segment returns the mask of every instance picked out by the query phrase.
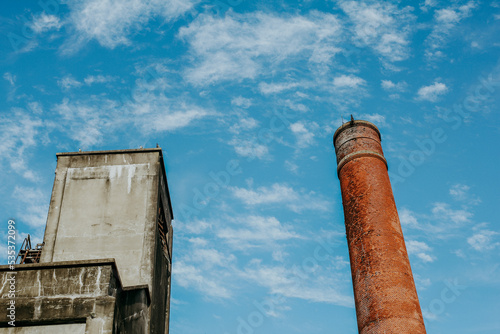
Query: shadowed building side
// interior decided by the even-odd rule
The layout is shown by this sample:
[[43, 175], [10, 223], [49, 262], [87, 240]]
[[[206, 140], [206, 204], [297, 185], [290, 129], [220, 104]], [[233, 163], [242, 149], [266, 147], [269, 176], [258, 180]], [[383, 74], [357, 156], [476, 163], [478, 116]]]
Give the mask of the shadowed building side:
[[333, 140], [337, 158], [337, 171], [340, 182], [355, 301], [359, 334], [397, 333], [402, 334], [421, 334], [426, 333], [423, 319], [398, 215], [387, 170], [387, 163], [383, 155], [380, 133], [377, 127], [370, 122], [352, 119], [338, 128], [334, 135]]

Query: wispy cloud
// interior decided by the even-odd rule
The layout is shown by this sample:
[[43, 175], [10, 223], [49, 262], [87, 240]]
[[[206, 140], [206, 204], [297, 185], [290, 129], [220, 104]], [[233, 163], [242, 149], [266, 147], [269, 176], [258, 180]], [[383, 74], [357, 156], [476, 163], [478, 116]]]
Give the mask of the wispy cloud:
[[462, 209], [456, 210], [452, 209], [449, 204], [440, 202], [438, 202], [433, 205], [432, 212], [436, 218], [451, 222], [455, 224], [462, 224], [470, 221], [470, 218], [473, 216], [471, 212]]
[[336, 105], [338, 109], [343, 110], [348, 110], [353, 106], [357, 106], [361, 102], [363, 98], [367, 96], [366, 85], [366, 81], [358, 76], [351, 74], [347, 75], [343, 74], [344, 75], [339, 75], [334, 78], [331, 85], [332, 102]]
[[88, 149], [100, 143], [104, 138], [105, 134], [112, 133], [118, 124], [114, 123], [113, 115], [116, 115], [116, 104], [109, 100], [92, 99], [88, 101], [71, 101], [65, 97], [62, 102], [54, 106], [54, 110], [59, 114], [60, 118], [59, 126], [61, 131], [66, 132], [71, 139], [77, 141], [81, 149]]
[[23, 210], [18, 212], [18, 216], [22, 221], [30, 226], [37, 228], [43, 227], [45, 226], [48, 210], [48, 205], [49, 201], [46, 194], [39, 189], [30, 187], [24, 187], [16, 186], [12, 195], [14, 198], [23, 203]]
[[450, 188], [449, 193], [452, 197], [454, 199], [457, 201], [463, 202], [470, 205], [475, 205], [481, 202], [481, 199], [475, 195], [470, 193], [470, 187], [466, 185], [462, 184], [455, 184]]
[[102, 75], [100, 74], [95, 76], [93, 75], [88, 75], [84, 80], [85, 84], [90, 86], [91, 85], [95, 83], [100, 83], [100, 84], [114, 81], [116, 78], [113, 77], [108, 75]]
[[417, 257], [425, 263], [432, 262], [436, 260], [435, 256], [431, 255], [432, 248], [428, 246], [425, 242], [413, 240], [407, 240], [406, 243], [407, 250], [409, 254], [409, 255], [413, 255]]
[[62, 27], [62, 23], [58, 17], [54, 15], [48, 15], [44, 12], [42, 12], [42, 13], [33, 17], [33, 21], [32, 22], [31, 27], [33, 31], [39, 34], [53, 29], [58, 30]]
[[462, 5], [458, 4], [453, 4], [447, 7], [435, 11], [434, 18], [434, 26], [426, 41], [429, 46], [429, 50], [426, 50], [426, 55], [428, 59], [442, 58], [444, 55], [440, 49], [445, 45], [448, 38], [451, 33], [463, 20], [471, 15], [473, 9], [477, 6], [476, 1], [468, 1], [467, 3]]
[[73, 39], [69, 40], [63, 47], [63, 52], [68, 53], [72, 53], [79, 49], [84, 43], [93, 39], [97, 40], [102, 46], [113, 49], [119, 45], [131, 45], [129, 37], [141, 30], [142, 26], [154, 18], [158, 17], [166, 21], [172, 21], [191, 9], [197, 1], [191, 0], [180, 1], [174, 0], [153, 0], [149, 1], [135, 0], [95, 0], [85, 1], [71, 0], [67, 2], [70, 12], [69, 22], [74, 30]]
[[241, 96], [237, 96], [239, 97], [236, 97], [231, 100], [231, 104], [243, 108], [249, 108], [252, 104], [252, 100], [248, 98], [245, 98]]
[[466, 185], [460, 184], [456, 184], [451, 187], [449, 191], [450, 195], [452, 195], [453, 198], [457, 200], [462, 200], [466, 199], [467, 193], [469, 191], [470, 187]]
[[363, 79], [359, 77], [352, 75], [340, 75], [342, 76], [335, 77], [333, 81], [333, 86], [337, 89], [347, 89], [358, 88], [365, 85], [366, 81]]
[[243, 250], [247, 250], [251, 248], [263, 246], [272, 246], [277, 242], [296, 238], [300, 238], [300, 236], [294, 232], [291, 227], [283, 224], [276, 217], [250, 216], [232, 218], [231, 220], [234, 226], [229, 226], [218, 229], [216, 233], [218, 238], [223, 240], [234, 248]]
[[263, 82], [259, 84], [259, 89], [261, 93], [265, 95], [278, 93], [295, 88], [299, 86], [299, 83], [295, 82], [281, 83], [267, 83]]
[[381, 83], [381, 87], [385, 90], [391, 92], [400, 92], [405, 91], [407, 87], [407, 83], [404, 81], [398, 82], [396, 83], [390, 80], [382, 80]]
[[[179, 36], [188, 43], [190, 51], [194, 58], [193, 66], [186, 70], [186, 79], [194, 85], [202, 86], [212, 84], [216, 82], [230, 80], [240, 81], [244, 79], [254, 79], [276, 65], [298, 59], [305, 60], [311, 63], [322, 63], [329, 62], [334, 55], [341, 50], [335, 45], [341, 31], [339, 22], [336, 17], [330, 14], [312, 12], [307, 15], [281, 16], [260, 12], [241, 14], [229, 12], [222, 18], [202, 14], [188, 26], [180, 29]], [[278, 89], [262, 86], [263, 91], [269, 93]]]
[[460, 209], [453, 209], [449, 203], [437, 202], [432, 205], [431, 213], [416, 213], [406, 208], [399, 210], [400, 221], [404, 229], [418, 230], [423, 232], [427, 235], [434, 238], [445, 239], [457, 234], [459, 230], [472, 222], [473, 213], [466, 208]]
[[142, 99], [134, 102], [129, 106], [134, 116], [135, 123], [144, 131], [148, 133], [152, 130], [155, 132], [174, 131], [191, 125], [197, 120], [205, 118], [214, 113], [193, 103], [168, 98], [162, 94], [151, 96], [151, 99]]
[[238, 123], [232, 125], [229, 129], [229, 131], [233, 133], [238, 135], [239, 134], [243, 131], [255, 129], [259, 124], [259, 122], [255, 119], [251, 117], [247, 117], [241, 116], [243, 117], [239, 118]]
[[3, 76], [4, 79], [10, 84], [10, 88], [8, 93], [7, 96], [7, 100], [10, 101], [14, 100], [15, 95], [17, 90], [16, 82], [17, 78], [16, 76], [9, 72], [5, 72]]
[[27, 167], [27, 161], [31, 154], [31, 150], [46, 141], [46, 135], [43, 134], [44, 124], [42, 120], [18, 109], [12, 109], [11, 112], [0, 114], [0, 163], [7, 164], [17, 173], [32, 181], [36, 179], [35, 174]]
[[253, 159], [257, 158], [258, 159], [265, 159], [269, 157], [269, 149], [267, 145], [258, 142], [255, 138], [249, 139], [233, 138], [227, 143], [232, 146], [237, 154], [243, 157]]
[[[297, 273], [297, 268], [289, 268], [282, 266], [268, 266], [264, 265], [258, 260], [254, 260], [247, 266], [242, 274], [244, 278], [269, 289], [269, 294], [277, 294], [289, 298], [295, 298], [313, 302], [319, 302], [332, 304], [349, 307], [353, 307], [353, 302], [352, 298], [346, 294], [344, 288], [347, 287], [346, 277], [341, 276], [333, 269], [326, 266], [314, 268], [312, 272], [306, 273]], [[336, 261], [341, 261], [345, 267], [348, 263], [339, 257]]]
[[305, 190], [297, 191], [288, 185], [276, 183], [269, 187], [260, 187], [254, 190], [245, 188], [233, 187], [231, 189], [235, 197], [241, 200], [247, 205], [253, 206], [256, 205], [270, 205], [280, 203], [286, 205], [291, 211], [300, 212], [304, 210], [313, 210], [328, 211], [331, 204], [328, 200], [323, 199], [313, 191], [307, 192]]
[[112, 76], [99, 74], [100, 75], [89, 75], [84, 78], [82, 83], [76, 79], [71, 75], [67, 75], [63, 77], [57, 81], [58, 84], [62, 89], [67, 91], [73, 88], [77, 88], [81, 87], [85, 84], [86, 86], [90, 86], [94, 84], [101, 84], [111, 82], [116, 80], [116, 78]]
[[295, 136], [297, 141], [297, 148], [306, 148], [314, 143], [315, 132], [316, 134], [320, 126], [316, 122], [298, 121], [290, 125], [290, 129]]
[[340, 6], [354, 24], [354, 38], [357, 43], [370, 47], [379, 55], [383, 62], [395, 62], [407, 59], [409, 55], [409, 39], [416, 16], [412, 15], [413, 8], [409, 6], [403, 8], [399, 8], [395, 5], [387, 2], [351, 1], [341, 1]]
[[57, 81], [58, 85], [64, 90], [69, 90], [73, 88], [77, 88], [83, 85], [82, 84], [82, 83], [77, 80], [71, 75], [67, 75]]
[[[221, 276], [213, 275], [208, 275], [205, 269], [194, 263], [187, 263], [183, 260], [178, 260], [173, 265], [173, 278], [178, 285], [187, 289], [194, 289], [200, 292], [204, 297], [221, 298], [230, 298], [232, 295], [231, 291], [225, 283], [225, 282], [221, 280]], [[221, 268], [217, 267], [218, 273], [223, 274]]]
[[360, 114], [358, 117], [358, 118], [369, 121], [380, 127], [385, 126], [387, 125], [385, 116], [375, 113], [373, 114]]
[[5, 74], [4, 72], [3, 78], [8, 81], [11, 86], [15, 86], [16, 76], [11, 74], [12, 73], [7, 72]]
[[485, 251], [489, 251], [494, 249], [500, 246], [500, 241], [495, 241], [500, 233], [493, 231], [485, 229], [481, 229], [477, 231], [471, 236], [467, 239], [467, 243], [473, 248], [478, 251], [484, 252]]
[[427, 86], [424, 86], [419, 89], [417, 93], [417, 99], [422, 100], [424, 100], [432, 102], [436, 102], [440, 96], [441, 96], [448, 92], [448, 88], [444, 83], [438, 82], [436, 82], [431, 85]]
[[132, 100], [123, 105], [118, 101], [97, 97], [92, 97], [88, 99], [72, 101], [66, 98], [60, 103], [55, 105], [54, 110], [61, 116], [58, 126], [60, 130], [78, 143], [82, 149], [89, 149], [101, 143], [106, 138], [110, 141], [118, 130], [123, 127], [132, 126], [138, 129], [145, 136], [160, 132], [175, 131], [191, 125], [194, 121], [207, 117], [210, 112], [196, 105], [180, 100], [170, 99], [161, 94], [138, 100]]

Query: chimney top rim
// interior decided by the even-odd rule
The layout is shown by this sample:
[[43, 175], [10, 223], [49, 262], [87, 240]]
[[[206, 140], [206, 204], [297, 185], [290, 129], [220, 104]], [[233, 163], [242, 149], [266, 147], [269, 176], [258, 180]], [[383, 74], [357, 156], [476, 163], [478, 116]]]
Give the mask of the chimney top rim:
[[344, 123], [336, 130], [334, 134], [333, 139], [334, 145], [336, 139], [340, 133], [347, 129], [352, 127], [363, 126], [369, 127], [375, 130], [377, 133], [380, 139], [381, 139], [381, 135], [379, 130], [377, 126], [374, 124], [368, 121], [364, 120], [356, 120], [352, 121], [349, 121], [345, 123]]

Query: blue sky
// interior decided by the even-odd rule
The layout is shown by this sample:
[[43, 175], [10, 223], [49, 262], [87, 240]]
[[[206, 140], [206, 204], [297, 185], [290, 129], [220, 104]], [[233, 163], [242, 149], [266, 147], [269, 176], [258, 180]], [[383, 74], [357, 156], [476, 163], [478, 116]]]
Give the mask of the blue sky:
[[499, 333], [500, 257], [498, 150], [500, 94], [500, 1], [345, 1], [149, 0], [119, 0], [1, 1], [0, 114], [1, 216], [5, 251], [7, 219], [15, 218], [20, 242], [28, 232], [38, 241], [42, 240], [56, 162], [55, 152], [153, 147], [157, 144], [163, 147], [175, 219], [174, 258], [170, 333], [357, 333], [341, 198], [332, 141], [333, 132], [349, 115], [374, 122], [379, 129], [428, 333]]

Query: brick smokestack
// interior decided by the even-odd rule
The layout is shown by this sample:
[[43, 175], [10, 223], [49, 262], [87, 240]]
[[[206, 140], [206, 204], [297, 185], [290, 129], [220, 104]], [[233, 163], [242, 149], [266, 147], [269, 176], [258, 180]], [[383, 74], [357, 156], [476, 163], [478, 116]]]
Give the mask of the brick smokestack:
[[380, 132], [374, 124], [360, 120], [353, 120], [351, 115], [351, 121], [344, 124], [335, 131], [333, 140], [337, 158], [337, 172], [340, 181], [355, 300], [359, 334], [391, 333], [404, 334], [421, 334], [426, 332], [399, 219], [387, 170], [387, 163], [383, 155]]

